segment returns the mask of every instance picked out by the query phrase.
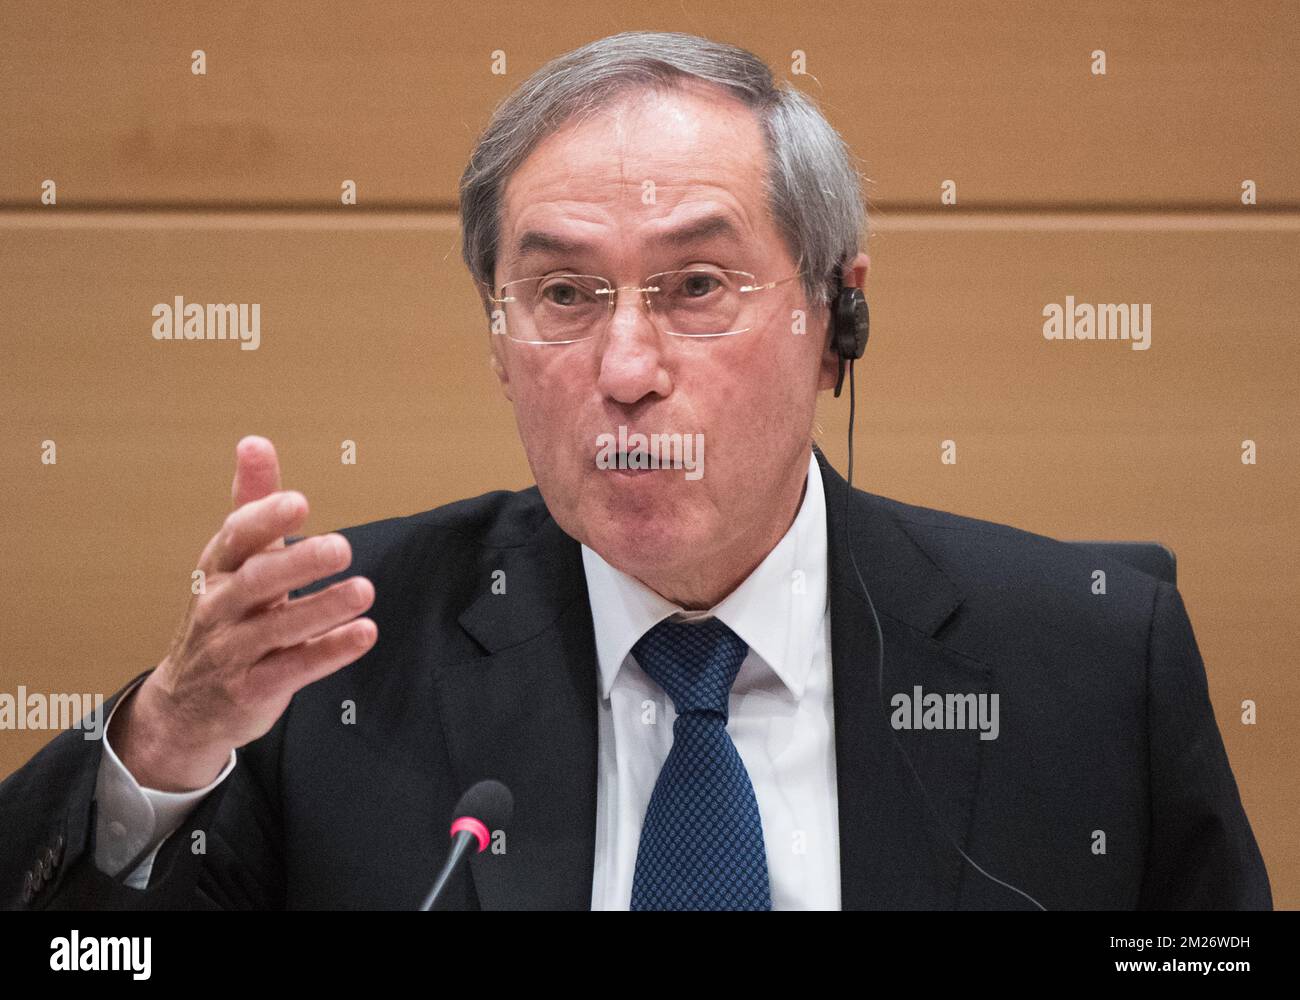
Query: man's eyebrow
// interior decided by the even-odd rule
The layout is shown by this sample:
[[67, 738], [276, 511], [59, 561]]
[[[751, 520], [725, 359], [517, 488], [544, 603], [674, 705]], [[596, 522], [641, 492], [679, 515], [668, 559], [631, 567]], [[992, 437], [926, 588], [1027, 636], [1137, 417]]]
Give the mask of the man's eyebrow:
[[[680, 246], [717, 237], [722, 237], [741, 243], [741, 234], [731, 220], [721, 215], [710, 215], [677, 228], [652, 237], [650, 242], [661, 245]], [[530, 257], [550, 254], [557, 255], [578, 255], [593, 250], [591, 244], [539, 230], [528, 230], [523, 233], [515, 244], [514, 257], [516, 261]]]
[[730, 219], [722, 215], [710, 215], [654, 237], [652, 242], [668, 245], [678, 246], [722, 236], [740, 243], [741, 238], [740, 233]]
[[532, 256], [549, 254], [564, 255], [575, 255], [589, 249], [589, 245], [579, 241], [574, 241], [546, 232], [535, 230], [529, 230], [522, 234], [514, 249], [514, 256], [517, 260]]

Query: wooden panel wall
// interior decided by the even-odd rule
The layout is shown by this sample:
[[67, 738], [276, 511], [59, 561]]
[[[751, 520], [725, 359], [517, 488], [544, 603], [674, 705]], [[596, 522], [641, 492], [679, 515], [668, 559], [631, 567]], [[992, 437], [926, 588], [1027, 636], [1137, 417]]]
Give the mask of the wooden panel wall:
[[[509, 409], [487, 367], [487, 331], [459, 255], [455, 182], [493, 106], [546, 59], [598, 36], [635, 28], [694, 31], [750, 47], [788, 77], [797, 50], [808, 72], [793, 77], [846, 136], [871, 180], [873, 342], [859, 378], [859, 484], [876, 492], [1067, 538], [1159, 538], [1174, 547], [1226, 744], [1282, 906], [1300, 906], [1300, 845], [1297, 840], [1300, 685], [1290, 654], [1300, 593], [1295, 499], [1300, 223], [1296, 4], [975, 2], [637, 4], [631, 13], [597, 3], [163, 3], [50, 4], [9, 0], [0, 18], [0, 496], [0, 691], [111, 691], [159, 658], [186, 603], [192, 560], [227, 510], [233, 443], [253, 431], [277, 441], [289, 484], [309, 494], [317, 532], [531, 481]], [[152, 304], [175, 297], [262, 304], [262, 345], [157, 343], [150, 337]], [[1081, 301], [1151, 303], [1152, 347], [1044, 340], [1041, 309], [1070, 295]], [[0, 777], [19, 767], [51, 734], [0, 731]], [[824, 450], [843, 468], [846, 406], [826, 398], [820, 417]], [[339, 205], [342, 180], [356, 180], [361, 204]], [[342, 439], [358, 442], [359, 464], [339, 464]], [[939, 463], [940, 441], [957, 441], [958, 465]], [[57, 441], [58, 466], [40, 464], [40, 442]], [[956, 181], [958, 205], [940, 205], [940, 183]], [[1257, 441], [1259, 464], [1241, 464], [1242, 440]], [[1259, 724], [1241, 724], [1244, 699], [1258, 702]], [[207, 75], [190, 74], [192, 50], [206, 51]], [[44, 180], [57, 182], [57, 205], [39, 204]], [[1242, 181], [1257, 183], [1258, 205], [1241, 204]], [[1106, 76], [1090, 73], [1093, 50], [1106, 50]], [[492, 51], [505, 51], [507, 73], [491, 73]]]

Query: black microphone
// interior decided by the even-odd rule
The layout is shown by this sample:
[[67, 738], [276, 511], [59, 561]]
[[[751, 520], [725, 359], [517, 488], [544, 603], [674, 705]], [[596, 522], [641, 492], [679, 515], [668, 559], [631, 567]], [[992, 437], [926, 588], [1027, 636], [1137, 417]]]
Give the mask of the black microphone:
[[473, 785], [461, 796], [454, 810], [454, 818], [450, 828], [452, 846], [446, 861], [435, 882], [419, 908], [423, 911], [431, 910], [453, 873], [470, 851], [471, 844], [477, 844], [476, 852], [482, 852], [489, 844], [492, 830], [502, 829], [510, 822], [513, 812], [513, 796], [506, 786], [496, 780], [484, 780]]

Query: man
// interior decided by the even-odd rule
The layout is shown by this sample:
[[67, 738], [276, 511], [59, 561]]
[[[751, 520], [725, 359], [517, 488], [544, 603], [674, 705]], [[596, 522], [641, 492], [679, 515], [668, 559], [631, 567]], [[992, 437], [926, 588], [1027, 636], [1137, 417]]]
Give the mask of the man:
[[[115, 698], [104, 745], [62, 735], [0, 788], [5, 830], [3, 901], [14, 907], [417, 907], [441, 862], [456, 799], [477, 780], [497, 778], [514, 792], [514, 819], [449, 885], [438, 905], [451, 908], [1269, 908], [1269, 884], [1214, 722], [1203, 668], [1182, 602], [1171, 585], [1039, 536], [852, 491], [811, 444], [816, 394], [835, 385], [841, 360], [828, 336], [835, 294], [867, 276], [859, 179], [838, 136], [811, 105], [748, 52], [683, 34], [628, 33], [597, 41], [549, 63], [497, 110], [461, 181], [464, 255], [485, 303], [493, 367], [512, 406], [537, 486], [285, 545], [307, 516], [306, 498], [280, 488], [277, 455], [264, 438], [239, 442], [231, 514], [198, 560], [207, 580], [163, 661]], [[1104, 599], [1090, 591], [1094, 568], [1109, 575]]]

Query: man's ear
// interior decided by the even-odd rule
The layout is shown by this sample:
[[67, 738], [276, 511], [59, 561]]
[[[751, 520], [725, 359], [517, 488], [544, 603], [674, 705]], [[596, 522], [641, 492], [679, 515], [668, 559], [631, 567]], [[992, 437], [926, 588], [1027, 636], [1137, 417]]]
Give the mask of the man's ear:
[[507, 400], [513, 402], [513, 397], [508, 370], [503, 357], [504, 348], [502, 341], [506, 338], [489, 332], [490, 346], [489, 365], [501, 384], [502, 390]]
[[851, 262], [845, 273], [845, 286], [864, 288], [866, 279], [870, 270], [870, 257], [865, 253], [859, 253]]
[[496, 333], [493, 327], [492, 305], [485, 294], [480, 289], [480, 295], [488, 325], [488, 332], [490, 349], [488, 361], [489, 366], [497, 377], [502, 387], [503, 393], [508, 400], [514, 402], [508, 372], [503, 355], [504, 347], [503, 343], [504, 337]]

